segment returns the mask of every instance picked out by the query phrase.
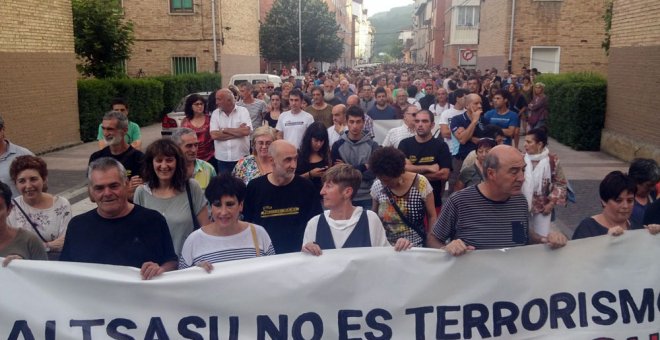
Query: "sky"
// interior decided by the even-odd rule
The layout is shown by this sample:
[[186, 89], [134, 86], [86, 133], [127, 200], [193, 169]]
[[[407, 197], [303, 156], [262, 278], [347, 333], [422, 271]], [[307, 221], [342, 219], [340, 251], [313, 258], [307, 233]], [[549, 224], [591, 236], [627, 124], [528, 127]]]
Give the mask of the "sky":
[[413, 3], [413, 0], [364, 0], [364, 4], [368, 11], [368, 15], [369, 17], [377, 13], [381, 12], [385, 12], [394, 7], [400, 7], [408, 5]]

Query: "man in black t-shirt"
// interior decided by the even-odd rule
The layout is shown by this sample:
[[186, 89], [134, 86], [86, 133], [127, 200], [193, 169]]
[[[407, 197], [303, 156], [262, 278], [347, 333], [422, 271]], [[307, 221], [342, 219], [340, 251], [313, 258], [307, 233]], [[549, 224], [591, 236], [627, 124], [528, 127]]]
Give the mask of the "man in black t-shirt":
[[73, 217], [69, 223], [60, 260], [65, 261], [129, 266], [141, 268], [141, 277], [146, 280], [177, 268], [177, 260], [168, 226], [163, 216], [158, 212], [128, 202], [128, 182], [126, 171], [120, 163], [111, 158], [105, 157], [91, 163], [88, 172], [90, 198], [97, 204], [97, 208], [81, 215]]
[[297, 164], [297, 150], [293, 145], [284, 140], [277, 140], [270, 145], [269, 152], [272, 158], [273, 169], [271, 173], [252, 180], [248, 183], [243, 213], [244, 220], [263, 226], [269, 235], [277, 254], [296, 252], [301, 250], [304, 231], [307, 223], [312, 217], [322, 212], [319, 193], [310, 180], [295, 175]]
[[444, 182], [448, 179], [451, 169], [451, 154], [446, 143], [442, 139], [433, 138], [432, 131], [434, 124], [434, 115], [427, 110], [423, 110], [416, 113], [414, 116], [416, 135], [405, 139], [401, 141], [398, 147], [406, 156], [406, 170], [422, 174], [429, 180], [433, 189], [436, 210], [439, 211], [442, 203], [441, 199], [444, 187]]
[[143, 183], [140, 175], [144, 157], [143, 153], [134, 148], [125, 141], [124, 137], [128, 129], [128, 118], [120, 112], [114, 111], [110, 111], [105, 114], [101, 125], [104, 138], [107, 146], [91, 155], [89, 160], [89, 164], [98, 159], [104, 157], [110, 157], [120, 162], [125, 168], [129, 182], [129, 200], [132, 200], [133, 194], [136, 188]]

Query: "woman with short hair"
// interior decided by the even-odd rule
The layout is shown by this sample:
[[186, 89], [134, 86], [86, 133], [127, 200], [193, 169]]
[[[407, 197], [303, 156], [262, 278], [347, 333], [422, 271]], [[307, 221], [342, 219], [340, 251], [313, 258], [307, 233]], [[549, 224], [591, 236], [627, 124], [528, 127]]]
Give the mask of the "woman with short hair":
[[270, 238], [268, 234], [262, 226], [246, 222], [240, 220], [244, 201], [247, 191], [245, 183], [241, 180], [226, 173], [223, 173], [212, 179], [205, 191], [205, 197], [211, 204], [211, 211], [212, 221], [205, 224], [199, 229], [190, 234], [185, 241], [179, 261], [179, 270], [193, 266], [200, 266], [209, 272], [213, 270], [213, 264], [223, 262], [264, 256], [275, 255], [275, 251]]
[[14, 206], [6, 221], [14, 227], [24, 229], [38, 236], [48, 253], [50, 259], [57, 259], [62, 249], [68, 224], [72, 217], [71, 206], [66, 198], [46, 193], [47, 185], [48, 171], [46, 162], [40, 157], [29, 155], [16, 157], [9, 168], [10, 175], [21, 195], [12, 200]]
[[371, 194], [373, 201], [372, 210], [376, 212], [382, 221], [390, 244], [395, 244], [398, 238], [406, 238], [415, 246], [420, 247], [424, 245], [426, 234], [424, 224], [425, 216], [428, 221], [428, 225], [434, 225], [436, 218], [436, 214], [433, 190], [428, 180], [423, 175], [405, 170], [405, 155], [398, 149], [391, 147], [386, 147], [374, 151], [368, 163], [368, 168], [377, 177], [371, 188]]
[[642, 229], [642, 225], [631, 222], [630, 219], [634, 202], [634, 198], [637, 188], [634, 181], [630, 177], [619, 171], [612, 171], [601, 182], [599, 186], [599, 193], [603, 209], [601, 213], [584, 219], [580, 223], [577, 227], [572, 237], [573, 240], [578, 239], [611, 234], [616, 236], [622, 234], [625, 230]]
[[232, 172], [232, 175], [242, 180], [246, 185], [253, 179], [272, 172], [272, 160], [269, 152], [269, 148], [272, 142], [276, 140], [276, 130], [269, 126], [261, 126], [254, 130], [252, 137], [252, 146], [253, 154], [239, 159]]

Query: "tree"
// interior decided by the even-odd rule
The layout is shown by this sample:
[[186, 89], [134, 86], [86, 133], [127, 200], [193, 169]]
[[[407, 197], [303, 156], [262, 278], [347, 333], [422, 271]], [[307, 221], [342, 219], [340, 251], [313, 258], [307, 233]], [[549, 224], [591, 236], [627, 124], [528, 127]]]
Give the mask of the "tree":
[[124, 21], [120, 4], [115, 0], [72, 0], [73, 20], [75, 51], [81, 62], [79, 69], [83, 75], [104, 78], [117, 76], [122, 73], [123, 62], [129, 58], [134, 38], [132, 22]]
[[[327, 4], [319, 0], [301, 0], [302, 24], [302, 53], [304, 60], [313, 60], [323, 62], [335, 62], [343, 52], [343, 40], [338, 36], [339, 28], [335, 20], [335, 15], [329, 12]], [[299, 0], [276, 0], [264, 23], [260, 26], [260, 49], [262, 57], [271, 60], [277, 60], [285, 62], [293, 62], [299, 60], [298, 33], [298, 8]]]

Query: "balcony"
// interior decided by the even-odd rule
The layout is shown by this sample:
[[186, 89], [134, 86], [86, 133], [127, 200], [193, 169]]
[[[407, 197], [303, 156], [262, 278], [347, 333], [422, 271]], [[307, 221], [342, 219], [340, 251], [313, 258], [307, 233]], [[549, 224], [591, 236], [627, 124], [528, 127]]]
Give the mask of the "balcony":
[[451, 31], [450, 44], [478, 44], [479, 32], [479, 26], [454, 26]]

